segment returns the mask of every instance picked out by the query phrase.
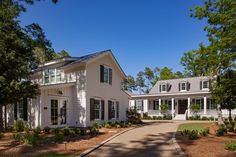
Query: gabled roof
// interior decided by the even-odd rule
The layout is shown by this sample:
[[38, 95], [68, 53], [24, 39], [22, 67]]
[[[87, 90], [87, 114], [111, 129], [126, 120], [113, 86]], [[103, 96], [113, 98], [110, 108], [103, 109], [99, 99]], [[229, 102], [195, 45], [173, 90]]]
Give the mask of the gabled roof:
[[68, 68], [74, 65], [77, 65], [83, 63], [87, 63], [94, 60], [98, 59], [99, 57], [103, 55], [110, 54], [112, 58], [118, 67], [118, 68], [124, 76], [126, 76], [123, 70], [118, 62], [110, 49], [106, 50], [97, 52], [82, 56], [78, 57], [68, 57], [57, 59], [47, 62], [44, 63], [39, 66], [40, 67], [33, 72], [41, 71], [44, 66], [47, 66], [59, 63], [66, 62], [63, 67], [64, 68]]

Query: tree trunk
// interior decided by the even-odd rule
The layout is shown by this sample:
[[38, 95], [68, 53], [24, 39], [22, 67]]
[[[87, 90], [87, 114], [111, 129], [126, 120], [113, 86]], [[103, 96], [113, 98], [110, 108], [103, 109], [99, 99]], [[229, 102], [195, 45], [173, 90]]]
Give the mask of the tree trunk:
[[217, 104], [218, 118], [218, 123], [219, 125], [224, 124], [222, 115], [221, 106], [220, 104]]
[[3, 106], [4, 105], [0, 104], [0, 131], [3, 131]]

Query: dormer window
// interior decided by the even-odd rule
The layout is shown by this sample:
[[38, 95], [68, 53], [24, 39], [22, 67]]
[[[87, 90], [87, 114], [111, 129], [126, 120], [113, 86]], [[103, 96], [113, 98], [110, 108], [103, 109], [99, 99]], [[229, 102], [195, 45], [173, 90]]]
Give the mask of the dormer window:
[[44, 84], [48, 84], [55, 83], [63, 82], [64, 80], [64, 75], [63, 71], [62, 71], [59, 69], [53, 68], [55, 69], [48, 69], [44, 70], [43, 75], [43, 80]]
[[208, 89], [209, 87], [209, 81], [205, 80], [206, 81], [202, 81], [202, 89]]
[[161, 82], [159, 86], [159, 90], [162, 94], [162, 92], [165, 93], [170, 91], [171, 89], [171, 84], [166, 82]]
[[189, 91], [190, 89], [190, 83], [186, 80], [182, 80], [179, 84], [179, 91]]
[[184, 83], [181, 83], [181, 91], [186, 91], [187, 87], [186, 89], [186, 82], [182, 82]]

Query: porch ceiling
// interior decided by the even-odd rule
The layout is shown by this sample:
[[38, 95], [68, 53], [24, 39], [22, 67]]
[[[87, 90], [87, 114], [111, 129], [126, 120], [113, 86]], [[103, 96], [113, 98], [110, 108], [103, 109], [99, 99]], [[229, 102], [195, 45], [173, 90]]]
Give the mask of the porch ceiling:
[[196, 92], [180, 93], [169, 93], [153, 94], [148, 94], [138, 95], [134, 95], [130, 96], [133, 98], [131, 99], [135, 99], [150, 98], [156, 98], [171, 97], [169, 98], [175, 97], [179, 97], [194, 96], [209, 95], [210, 95], [210, 92], [209, 91], [205, 91], [203, 92]]

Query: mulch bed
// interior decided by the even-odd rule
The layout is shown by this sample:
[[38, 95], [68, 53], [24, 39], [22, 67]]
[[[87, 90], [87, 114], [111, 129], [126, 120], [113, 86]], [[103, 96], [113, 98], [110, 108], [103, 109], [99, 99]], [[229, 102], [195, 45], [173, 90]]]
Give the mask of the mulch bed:
[[196, 140], [190, 140], [186, 137], [182, 136], [178, 133], [176, 134], [176, 138], [178, 143], [183, 151], [185, 152], [187, 156], [192, 157], [236, 157], [236, 151], [229, 151], [225, 149], [224, 150], [225, 143], [229, 142], [231, 140], [236, 140], [236, 133], [228, 133], [227, 135], [219, 137], [215, 135], [215, 131], [217, 130], [217, 126], [214, 124], [208, 124], [210, 128], [210, 133], [208, 136], [204, 137], [201, 136], [201, 137]]
[[[12, 137], [12, 133], [5, 133], [3, 138], [0, 141], [0, 156], [9, 157], [29, 157], [36, 156], [42, 154], [56, 153], [57, 154], [69, 154], [78, 155], [82, 152], [100, 143], [113, 135], [126, 129], [128, 128], [114, 128], [110, 129], [102, 128], [100, 134], [96, 136], [94, 135], [86, 135], [74, 138], [75, 139], [70, 139], [67, 143], [63, 142], [58, 143], [47, 140], [46, 143], [33, 147], [30, 145], [25, 144], [21, 144], [14, 142]], [[53, 136], [51, 135], [46, 135], [49, 136]]]

